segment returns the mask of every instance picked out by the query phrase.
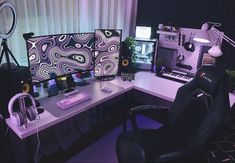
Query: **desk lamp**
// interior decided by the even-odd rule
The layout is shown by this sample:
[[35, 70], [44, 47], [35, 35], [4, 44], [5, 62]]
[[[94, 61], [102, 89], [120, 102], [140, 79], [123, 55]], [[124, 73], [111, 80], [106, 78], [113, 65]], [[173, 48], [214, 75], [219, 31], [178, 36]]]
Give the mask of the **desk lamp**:
[[[220, 37], [226, 41], [231, 45], [234, 47], [235, 47], [235, 41], [230, 38], [221, 32], [217, 29], [215, 28], [216, 26], [218, 27], [222, 25], [220, 23], [208, 22], [207, 22], [202, 25], [201, 31], [196, 33], [193, 40], [197, 42], [206, 43], [210, 43], [210, 41], [208, 33], [209, 24], [213, 24], [212, 25], [211, 29], [213, 29], [213, 32], [217, 34]], [[222, 51], [219, 43], [216, 44], [218, 45], [213, 45], [208, 51], [209, 54], [214, 57], [218, 57], [222, 55], [223, 53]]]

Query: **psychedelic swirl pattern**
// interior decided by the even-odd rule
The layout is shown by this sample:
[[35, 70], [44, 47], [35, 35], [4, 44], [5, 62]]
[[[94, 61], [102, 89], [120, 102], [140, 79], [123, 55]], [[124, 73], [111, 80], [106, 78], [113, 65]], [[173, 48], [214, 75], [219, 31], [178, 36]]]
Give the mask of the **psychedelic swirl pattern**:
[[30, 69], [32, 77], [34, 83], [41, 82], [46, 80], [51, 79], [52, 74], [58, 76], [69, 74], [76, 72], [80, 70], [84, 71], [92, 68], [92, 56], [94, 45], [94, 33], [85, 33], [83, 34], [65, 34], [44, 36], [34, 37], [27, 40], [27, 47], [29, 58]]
[[100, 30], [95, 30], [95, 64], [94, 75], [97, 76], [107, 76], [116, 75], [118, 71], [119, 54], [121, 38], [121, 30], [102, 30], [98, 29]]

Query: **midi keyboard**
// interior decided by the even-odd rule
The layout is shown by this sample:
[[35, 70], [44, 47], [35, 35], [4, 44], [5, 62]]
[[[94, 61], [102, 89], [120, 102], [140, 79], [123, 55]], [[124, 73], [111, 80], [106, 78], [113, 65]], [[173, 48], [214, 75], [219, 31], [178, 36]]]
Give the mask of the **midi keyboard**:
[[170, 72], [168, 71], [163, 72], [162, 71], [161, 76], [167, 78], [167, 79], [171, 79], [184, 83], [186, 83], [192, 80], [194, 78], [191, 76], [187, 75], [187, 73], [174, 70]]

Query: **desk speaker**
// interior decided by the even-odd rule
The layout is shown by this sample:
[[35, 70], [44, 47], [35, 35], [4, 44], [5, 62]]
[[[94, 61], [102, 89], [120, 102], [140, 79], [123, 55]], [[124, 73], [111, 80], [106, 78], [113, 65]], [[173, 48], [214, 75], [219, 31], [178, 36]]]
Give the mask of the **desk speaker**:
[[130, 72], [131, 70], [131, 57], [127, 56], [121, 56], [119, 60], [119, 72], [120, 74], [124, 72]]
[[118, 74], [120, 75], [122, 73], [128, 73], [132, 71], [132, 61], [131, 56], [132, 58], [132, 53], [129, 48], [126, 44], [125, 42], [122, 42], [120, 51], [119, 62], [119, 67]]
[[8, 108], [7, 110], [9, 100], [15, 95], [15, 94], [25, 92], [23, 93], [28, 93], [32, 95], [33, 95], [33, 89], [31, 73], [30, 72], [29, 67], [19, 66], [21, 67], [12, 67], [9, 71], [9, 69], [4, 67], [0, 67], [0, 92], [0, 114], [2, 114], [4, 118], [5, 118], [9, 117]]

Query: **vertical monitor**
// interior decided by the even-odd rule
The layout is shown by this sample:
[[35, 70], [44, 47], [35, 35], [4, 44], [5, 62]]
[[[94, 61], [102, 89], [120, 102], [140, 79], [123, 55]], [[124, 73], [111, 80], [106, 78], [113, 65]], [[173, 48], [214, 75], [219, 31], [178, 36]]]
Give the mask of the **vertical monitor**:
[[26, 40], [30, 69], [32, 75], [32, 79], [34, 83], [39, 83], [44, 81], [49, 80], [54, 76], [61, 76], [70, 74], [75, 73], [79, 71], [87, 71], [93, 68], [92, 66], [93, 60], [94, 37], [94, 33], [78, 33], [74, 34], [64, 34], [52, 35], [44, 36], [32, 37]]
[[119, 56], [120, 50], [121, 39], [122, 31], [118, 29], [111, 29], [113, 30], [107, 29], [98, 29], [96, 30], [95, 31], [95, 54], [94, 52], [95, 58], [95, 62], [94, 73], [95, 77], [107, 77], [117, 75], [118, 71]]

